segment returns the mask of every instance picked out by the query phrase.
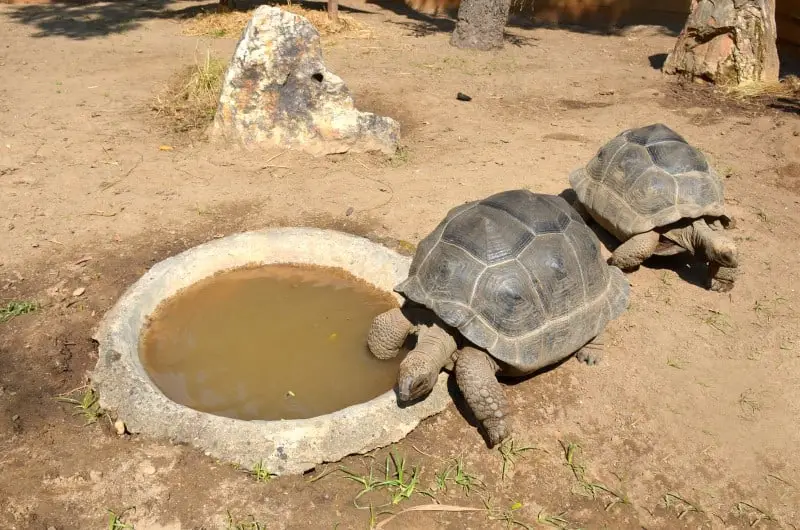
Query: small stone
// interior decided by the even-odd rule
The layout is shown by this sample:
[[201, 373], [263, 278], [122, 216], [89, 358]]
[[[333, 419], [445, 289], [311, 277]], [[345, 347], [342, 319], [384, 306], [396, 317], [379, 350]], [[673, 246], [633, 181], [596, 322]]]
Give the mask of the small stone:
[[348, 208], [346, 211], [345, 215], [348, 216], [352, 215], [354, 212], [354, 208], [352, 207], [348, 207]]
[[800, 128], [795, 128], [793, 132], [793, 136], [800, 136]]
[[456, 97], [458, 101], [463, 101], [468, 102], [472, 100], [472, 97], [461, 92], [458, 92]]
[[147, 475], [152, 475], [156, 473], [156, 469], [151, 462], [147, 461], [146, 461], [141, 464], [140, 463], [139, 469], [142, 474]]
[[10, 221], [7, 225], [7, 230], [10, 231], [14, 230], [15, 226], [15, 224], [11, 222]]
[[20, 417], [19, 415], [16, 415], [12, 416], [12, 421], [16, 422], [17, 421], [21, 418]]
[[76, 289], [75, 289], [72, 294], [73, 297], [78, 297], [82, 295], [86, 290], [86, 288], [84, 287], [80, 287]]
[[32, 246], [34, 248], [38, 248], [39, 246], [39, 244], [37, 243], [33, 243]]
[[95, 470], [90, 470], [89, 473], [90, 480], [93, 482], [99, 482], [103, 476], [103, 473], [99, 471]]
[[114, 426], [116, 431], [119, 436], [124, 435], [126, 432], [126, 427], [123, 421], [119, 419], [115, 421]]

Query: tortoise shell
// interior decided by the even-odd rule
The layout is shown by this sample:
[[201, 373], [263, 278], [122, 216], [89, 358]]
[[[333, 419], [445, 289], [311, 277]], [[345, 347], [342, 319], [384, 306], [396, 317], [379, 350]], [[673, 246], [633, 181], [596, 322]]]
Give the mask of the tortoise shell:
[[579, 201], [599, 224], [623, 241], [635, 235], [669, 225], [683, 219], [697, 219], [701, 217], [718, 217], [724, 215], [724, 199], [722, 182], [699, 150], [688, 144], [684, 138], [663, 124], [656, 124], [624, 131], [603, 146], [586, 166], [571, 173], [569, 179]]
[[420, 242], [410, 267], [408, 278], [394, 289], [403, 296], [434, 311], [445, 323], [457, 329], [468, 340], [511, 368], [528, 373], [567, 357], [600, 333], [608, 322], [618, 317], [627, 307], [630, 285], [621, 270], [606, 264], [601, 254], [599, 240], [574, 209], [562, 197], [532, 193], [526, 190], [510, 190], [452, 208], [435, 230]]

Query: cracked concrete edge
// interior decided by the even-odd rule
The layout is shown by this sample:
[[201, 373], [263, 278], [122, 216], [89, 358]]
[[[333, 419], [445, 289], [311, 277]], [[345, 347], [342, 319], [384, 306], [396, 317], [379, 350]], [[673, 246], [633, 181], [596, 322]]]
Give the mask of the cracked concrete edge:
[[[324, 462], [335, 462], [350, 454], [361, 454], [401, 440], [424, 419], [445, 409], [450, 402], [446, 373], [441, 373], [434, 389], [426, 399], [407, 407], [398, 407], [394, 388], [370, 401], [325, 415], [304, 420], [250, 421], [227, 418], [197, 411], [171, 401], [153, 384], [143, 368], [138, 355], [139, 337], [148, 317], [162, 301], [185, 287], [220, 271], [252, 264], [295, 263], [340, 267], [380, 289], [391, 292], [394, 286], [407, 276], [410, 259], [367, 239], [331, 230], [308, 228], [273, 228], [232, 235], [197, 246], [156, 264], [128, 289], [101, 321], [93, 337], [98, 343], [98, 362], [90, 375], [93, 386], [98, 393], [100, 406], [125, 423], [129, 432], [191, 445], [220, 460], [238, 464], [249, 469], [260, 461], [274, 474], [300, 474]], [[398, 303], [403, 299], [395, 293]]]

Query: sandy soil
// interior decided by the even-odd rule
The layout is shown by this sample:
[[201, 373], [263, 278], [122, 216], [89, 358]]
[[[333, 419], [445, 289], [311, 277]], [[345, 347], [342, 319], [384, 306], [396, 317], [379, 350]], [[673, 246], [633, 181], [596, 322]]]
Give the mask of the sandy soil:
[[[332, 464], [304, 477], [283, 477], [262, 483], [191, 448], [117, 434], [105, 419], [89, 426], [56, 396], [82, 386], [97, 357], [91, 329], [124, 289], [157, 260], [216, 236], [272, 225], [332, 226], [388, 242], [419, 242], [453, 205], [517, 186], [554, 194], [567, 187], [567, 172], [587, 161], [601, 144], [625, 128], [660, 121], [674, 127], [707, 153], [726, 178], [728, 204], [739, 224], [733, 233], [744, 261], [741, 279], [729, 296], [702, 289], [703, 267], [677, 259], [655, 261], [628, 276], [634, 286], [630, 310], [608, 328], [613, 338], [604, 364], [588, 368], [572, 360], [539, 376], [506, 387], [522, 440], [536, 448], [520, 455], [503, 480], [499, 452], [490, 450], [456, 405], [424, 423], [401, 442], [367, 457], [349, 457], [342, 464], [361, 473], [373, 460], [380, 476], [390, 448], [420, 470], [418, 491], [427, 490], [453, 457], [484, 482], [467, 493], [452, 482], [434, 497], [444, 504], [482, 508], [489, 498], [491, 512], [410, 512], [396, 517], [385, 528], [505, 528], [513, 518], [532, 527], [611, 528], [798, 528], [800, 519], [800, 329], [797, 323], [800, 241], [800, 119], [795, 104], [733, 105], [698, 89], [684, 90], [665, 80], [655, 68], [675, 39], [661, 28], [635, 27], [614, 35], [541, 28], [511, 28], [505, 50], [477, 55], [448, 46], [449, 20], [408, 13], [392, 4], [347, 4], [372, 31], [372, 39], [326, 38], [325, 61], [351, 86], [359, 106], [401, 119], [405, 154], [392, 160], [366, 154], [314, 159], [297, 153], [253, 152], [222, 151], [198, 139], [168, 134], [149, 108], [152, 98], [175, 72], [211, 52], [229, 58], [236, 40], [183, 37], [179, 23], [205, 4], [157, 1], [66, 6], [0, 6], [0, 301], [36, 300], [43, 309], [0, 324], [0, 527], [11, 529], [106, 529], [111, 509], [138, 529], [212, 529], [255, 518], [269, 528], [368, 528], [371, 512], [353, 506], [361, 487], [336, 471], [312, 482]], [[389, 497], [383, 491], [362, 496], [358, 503], [380, 505]], [[434, 502], [416, 493], [390, 510]], [[573, 457], [577, 475], [568, 465], [562, 444], [580, 444]], [[592, 499], [577, 478], [583, 469], [585, 483], [604, 485]], [[475, 98], [468, 104], [455, 99], [459, 90]]]

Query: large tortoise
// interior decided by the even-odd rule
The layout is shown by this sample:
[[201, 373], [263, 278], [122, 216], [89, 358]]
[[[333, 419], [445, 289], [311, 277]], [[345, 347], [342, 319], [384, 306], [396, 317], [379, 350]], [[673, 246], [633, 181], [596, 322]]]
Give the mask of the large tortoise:
[[725, 292], [733, 289], [738, 263], [737, 249], [734, 242], [720, 231], [720, 227], [729, 228], [734, 222], [725, 212], [723, 184], [702, 153], [669, 127], [657, 123], [623, 131], [601, 148], [586, 166], [572, 172], [568, 178], [578, 201], [573, 204], [585, 219], [592, 218], [622, 243], [613, 253], [609, 263], [625, 270], [634, 269], [652, 255], [670, 255], [687, 251], [709, 263], [709, 287], [715, 291]]
[[377, 358], [386, 359], [396, 356], [410, 333], [417, 333], [416, 345], [399, 366], [398, 383], [399, 400], [404, 403], [424, 397], [433, 387], [441, 369], [454, 367], [456, 381], [468, 405], [485, 430], [491, 447], [511, 436], [504, 393], [495, 375], [524, 376], [575, 354], [578, 359], [592, 365], [600, 359], [602, 344], [598, 339], [608, 322], [620, 316], [627, 307], [630, 286], [623, 272], [602, 260], [599, 240], [575, 210], [563, 198], [513, 189], [452, 208], [433, 232], [420, 242], [410, 267], [409, 276], [394, 289], [408, 299], [403, 307], [390, 310], [375, 317], [368, 335], [368, 347]]

